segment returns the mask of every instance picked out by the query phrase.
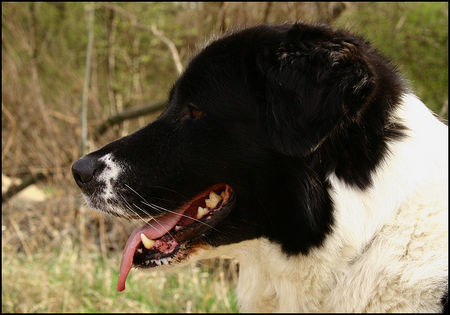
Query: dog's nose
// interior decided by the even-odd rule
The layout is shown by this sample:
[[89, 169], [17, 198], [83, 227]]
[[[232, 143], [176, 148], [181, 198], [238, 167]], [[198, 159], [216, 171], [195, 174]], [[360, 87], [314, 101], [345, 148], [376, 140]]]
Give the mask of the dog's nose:
[[83, 157], [77, 161], [72, 165], [72, 173], [75, 180], [78, 186], [81, 187], [90, 181], [91, 181], [97, 168], [99, 167], [98, 159], [94, 157], [88, 155]]

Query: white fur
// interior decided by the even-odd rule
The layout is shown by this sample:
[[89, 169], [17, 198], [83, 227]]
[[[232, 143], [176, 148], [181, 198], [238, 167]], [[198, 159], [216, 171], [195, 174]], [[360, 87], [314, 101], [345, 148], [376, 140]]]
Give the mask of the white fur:
[[363, 191], [349, 186], [332, 174], [329, 178], [332, 188], [330, 192], [334, 203], [335, 226], [322, 247], [313, 250], [306, 256], [287, 257], [276, 244], [264, 239], [256, 239], [200, 252], [195, 258], [204, 258], [225, 255], [238, 259], [240, 266], [239, 281], [237, 291], [240, 310], [244, 312], [435, 312], [441, 311], [440, 300], [447, 287], [448, 273], [448, 140], [447, 127], [435, 118], [422, 102], [412, 95], [405, 95], [394, 120], [400, 119], [409, 129], [407, 138], [389, 144], [390, 153], [373, 174], [373, 186]]
[[113, 155], [110, 153], [98, 159], [106, 165], [104, 169], [100, 175], [99, 174], [98, 181], [104, 182], [105, 188], [100, 196], [102, 198], [105, 200], [110, 199], [115, 199], [116, 196], [112, 188], [112, 184], [119, 176], [122, 170], [121, 165], [114, 161]]
[[120, 175], [123, 171], [125, 166], [123, 163], [119, 163], [114, 160], [114, 156], [110, 153], [109, 153], [98, 159], [105, 164], [105, 167], [99, 175], [97, 180], [104, 183], [103, 190], [97, 194], [90, 196], [83, 194], [83, 196], [86, 202], [90, 207], [108, 212], [114, 214], [121, 216], [127, 216], [126, 212], [123, 208], [118, 206], [113, 203], [113, 201], [122, 201], [118, 197], [113, 188], [114, 181], [117, 181]]

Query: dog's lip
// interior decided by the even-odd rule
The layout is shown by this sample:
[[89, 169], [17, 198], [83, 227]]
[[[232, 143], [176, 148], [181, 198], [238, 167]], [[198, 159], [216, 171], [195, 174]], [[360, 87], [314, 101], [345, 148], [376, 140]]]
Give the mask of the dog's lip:
[[[123, 291], [125, 288], [125, 282], [129, 272], [133, 264], [133, 259], [137, 249], [142, 242], [140, 234], [144, 234], [149, 239], [155, 240], [164, 236], [180, 221], [186, 217], [184, 214], [190, 208], [195, 207], [199, 200], [203, 200], [208, 196], [211, 191], [225, 191], [225, 197], [219, 209], [229, 202], [232, 192], [231, 187], [225, 184], [216, 184], [203, 191], [186, 203], [179, 209], [171, 213], [169, 213], [163, 216], [159, 216], [158, 224], [146, 225], [133, 231], [128, 239], [122, 254], [119, 276], [117, 284], [117, 291]], [[199, 221], [193, 218], [189, 220]], [[186, 240], [184, 237], [182, 241]]]

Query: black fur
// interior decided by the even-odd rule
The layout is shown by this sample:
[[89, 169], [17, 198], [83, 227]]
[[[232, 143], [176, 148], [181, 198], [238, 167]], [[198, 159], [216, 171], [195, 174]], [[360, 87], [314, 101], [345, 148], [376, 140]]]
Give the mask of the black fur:
[[446, 291], [444, 295], [441, 299], [441, 303], [443, 308], [442, 313], [443, 313], [447, 314], [448, 312], [448, 291]]
[[[389, 118], [405, 88], [394, 66], [361, 38], [323, 26], [313, 26], [302, 24], [287, 24], [278, 26], [259, 26], [241, 31], [214, 42], [194, 57], [171, 91], [168, 108], [155, 122], [88, 155], [92, 160], [111, 152], [116, 160], [125, 162], [130, 168], [114, 184], [114, 189], [122, 194], [129, 203], [139, 203], [139, 198], [123, 185], [131, 186], [148, 200], [173, 209], [207, 187], [217, 183], [226, 183], [232, 187], [236, 195], [236, 205], [228, 217], [216, 227], [222, 234], [212, 230], [199, 238], [214, 246], [237, 242], [262, 236], [279, 243], [287, 254], [307, 253], [310, 248], [320, 246], [333, 224], [333, 206], [329, 193], [330, 186], [326, 178], [332, 172], [349, 184], [364, 190], [371, 184], [371, 173], [386, 154], [386, 143], [402, 136], [403, 126], [389, 122]], [[96, 185], [94, 181], [83, 186], [85, 193], [92, 194]], [[157, 210], [145, 209], [154, 215], [159, 214]], [[121, 205], [122, 201], [111, 201]]]

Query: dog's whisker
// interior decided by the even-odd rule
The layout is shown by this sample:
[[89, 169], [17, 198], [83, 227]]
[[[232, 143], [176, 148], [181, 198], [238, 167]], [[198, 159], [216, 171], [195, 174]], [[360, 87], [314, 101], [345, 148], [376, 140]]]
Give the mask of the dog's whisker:
[[[149, 213], [143, 209], [132, 203], [136, 208], [144, 212], [145, 213], [160, 226], [164, 229], [164, 228], [160, 222], [154, 217]], [[124, 201], [128, 208], [129, 209], [139, 216], [142, 219], [138, 214], [137, 212], [133, 211], [132, 207], [131, 206], [121, 194], [119, 193]], [[151, 221], [147, 221], [145, 222], [153, 228], [155, 227], [149, 222]], [[167, 233], [174, 241], [175, 239], [168, 231]]]
[[[122, 199], [124, 203], [125, 207], [131, 211], [136, 215], [143, 221], [148, 225], [152, 225], [151, 224], [140, 216], [132, 208], [132, 207], [127, 201], [124, 197], [124, 196], [119, 193], [119, 194]], [[136, 218], [128, 214], [126, 214], [128, 219], [131, 220], [137, 219]]]
[[201, 221], [195, 218], [166, 209], [155, 205], [150, 204], [147, 200], [132, 188], [129, 185], [125, 184], [126, 188], [127, 187], [136, 194], [142, 199], [144, 200], [140, 202], [155, 209], [156, 210], [158, 210], [159, 207], [161, 212], [164, 211], [178, 215], [184, 217], [189, 218], [210, 228], [216, 230], [214, 231], [220, 232], [220, 231], [204, 222]]
[[162, 186], [151, 186], [151, 188], [157, 188], [162, 189], [173, 192], [185, 199], [187, 199], [185, 195], [184, 195], [179, 192], [172, 189], [167, 188]]
[[[161, 207], [153, 204], [148, 204], [150, 203], [142, 201], [140, 202], [152, 208], [161, 212], [164, 211], [178, 215], [184, 217], [191, 219], [197, 222], [207, 226], [212, 229], [213, 229], [218, 232], [220, 232], [220, 231], [204, 222], [201, 221], [193, 217], [175, 212]], [[159, 208], [161, 209], [158, 209]]]
[[124, 197], [119, 192], [119, 195], [123, 200], [126, 207], [135, 214], [144, 222], [146, 223], [144, 224], [151, 226], [149, 227], [153, 227], [153, 225], [148, 221], [147, 221], [144, 219], [133, 209], [132, 208], [128, 203]]
[[[152, 217], [156, 223], [158, 223], [164, 230], [164, 226], [159, 222], [158, 221], [155, 217]], [[146, 211], [135, 204], [133, 203], [134, 206], [139, 209], [145, 213], [149, 214], [148, 213], [147, 211], [146, 213]], [[169, 231], [167, 231], [167, 234], [174, 240], [176, 239], [171, 235]]]

